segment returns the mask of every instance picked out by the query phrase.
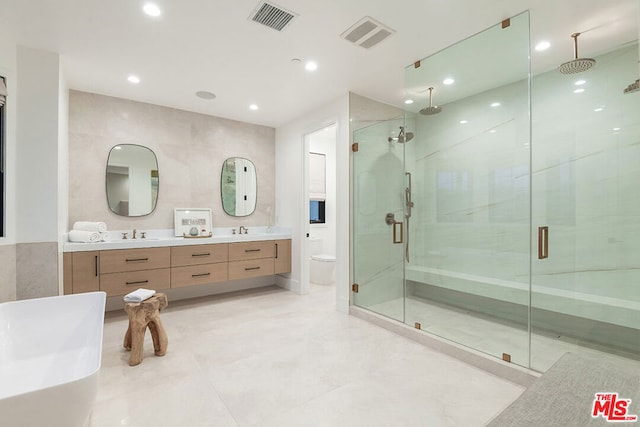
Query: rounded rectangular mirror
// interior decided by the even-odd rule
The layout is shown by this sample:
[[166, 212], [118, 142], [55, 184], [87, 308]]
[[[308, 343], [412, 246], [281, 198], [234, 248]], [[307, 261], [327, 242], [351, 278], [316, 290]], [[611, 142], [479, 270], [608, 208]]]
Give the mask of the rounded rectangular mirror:
[[150, 214], [156, 208], [159, 186], [158, 162], [155, 153], [147, 147], [131, 144], [121, 144], [115, 146], [110, 150], [106, 170], [106, 191], [108, 204], [111, 211], [121, 216], [136, 217]]
[[223, 209], [229, 215], [239, 217], [251, 215], [255, 210], [257, 195], [257, 180], [255, 166], [250, 160], [237, 157], [226, 159], [222, 167], [221, 180], [221, 194]]

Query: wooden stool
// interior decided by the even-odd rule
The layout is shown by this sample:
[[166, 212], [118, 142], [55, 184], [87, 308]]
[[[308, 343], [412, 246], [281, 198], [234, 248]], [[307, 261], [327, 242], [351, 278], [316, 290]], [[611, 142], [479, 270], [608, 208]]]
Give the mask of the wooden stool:
[[129, 365], [134, 366], [140, 364], [142, 360], [143, 344], [147, 326], [152, 336], [155, 354], [157, 356], [163, 356], [166, 354], [168, 339], [160, 319], [159, 311], [167, 307], [168, 303], [166, 294], [162, 293], [156, 293], [155, 295], [139, 303], [125, 303], [124, 311], [128, 313], [129, 323], [124, 339], [124, 348], [131, 351]]

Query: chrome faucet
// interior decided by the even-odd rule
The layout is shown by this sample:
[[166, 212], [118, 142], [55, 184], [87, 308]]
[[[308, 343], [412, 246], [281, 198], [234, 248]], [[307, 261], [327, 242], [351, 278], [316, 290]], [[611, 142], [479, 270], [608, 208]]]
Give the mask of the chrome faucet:
[[248, 229], [245, 227], [241, 225], [239, 228], [239, 234], [243, 234], [243, 230], [244, 230], [244, 234], [248, 234]]
[[132, 231], [132, 239], [136, 239], [137, 230], [134, 228]]

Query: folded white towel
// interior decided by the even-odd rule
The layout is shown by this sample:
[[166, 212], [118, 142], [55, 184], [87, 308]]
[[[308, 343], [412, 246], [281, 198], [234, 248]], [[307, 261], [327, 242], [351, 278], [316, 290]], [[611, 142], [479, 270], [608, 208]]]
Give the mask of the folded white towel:
[[102, 222], [79, 221], [74, 223], [73, 228], [75, 230], [80, 230], [97, 232], [101, 233], [107, 231], [107, 227], [106, 223]]
[[71, 230], [68, 235], [69, 242], [77, 242], [88, 243], [99, 242], [101, 239], [101, 234], [98, 232], [94, 232], [82, 230]]
[[124, 296], [124, 301], [127, 302], [138, 303], [143, 301], [151, 297], [156, 293], [155, 290], [152, 290], [140, 288]]
[[100, 239], [105, 242], [109, 241], [109, 232], [104, 231], [106, 232], [100, 232]]

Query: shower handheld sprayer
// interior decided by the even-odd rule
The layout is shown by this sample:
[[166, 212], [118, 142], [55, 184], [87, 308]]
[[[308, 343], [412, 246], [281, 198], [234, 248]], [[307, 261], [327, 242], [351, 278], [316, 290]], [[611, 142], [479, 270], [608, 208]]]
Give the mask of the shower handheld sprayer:
[[408, 179], [407, 183], [407, 187], [405, 189], [405, 195], [406, 213], [405, 215], [407, 219], [411, 217], [411, 209], [413, 208], [414, 204], [412, 200], [412, 180], [411, 173], [409, 172], [405, 172], [405, 174]]
[[405, 214], [407, 230], [406, 236], [405, 251], [405, 258], [408, 263], [409, 261], [409, 241], [410, 223], [410, 219], [412, 211], [414, 204], [412, 200], [412, 177], [410, 172], [405, 172], [405, 176], [407, 177], [407, 185], [405, 188], [405, 200], [406, 210]]

